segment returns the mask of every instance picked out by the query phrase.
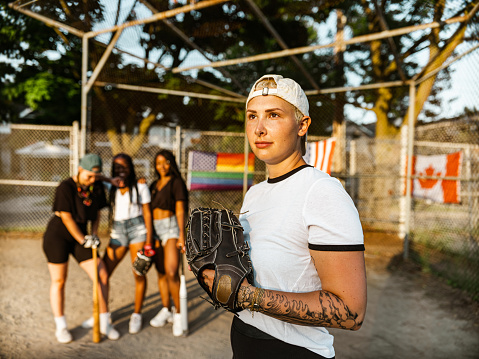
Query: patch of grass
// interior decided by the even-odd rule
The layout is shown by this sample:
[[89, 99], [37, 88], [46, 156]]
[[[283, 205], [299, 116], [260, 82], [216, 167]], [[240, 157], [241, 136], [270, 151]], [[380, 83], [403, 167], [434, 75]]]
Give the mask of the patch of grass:
[[410, 244], [410, 258], [418, 264], [424, 272], [431, 273], [437, 276], [445, 279], [450, 286], [467, 291], [477, 301], [479, 301], [479, 253], [461, 253], [449, 251], [445, 247], [435, 248], [433, 241], [419, 242], [414, 239]]

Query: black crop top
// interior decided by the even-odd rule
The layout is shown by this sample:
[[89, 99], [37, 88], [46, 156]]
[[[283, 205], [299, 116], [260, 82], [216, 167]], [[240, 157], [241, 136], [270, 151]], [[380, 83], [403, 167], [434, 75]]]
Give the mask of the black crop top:
[[98, 211], [107, 205], [105, 193], [102, 182], [95, 182], [90, 197], [92, 201], [90, 206], [86, 206], [83, 202], [83, 198], [78, 195], [77, 185], [72, 178], [68, 178], [60, 183], [56, 190], [53, 207], [53, 211], [70, 212], [73, 218], [76, 223], [83, 224], [87, 223], [87, 221], [94, 221], [97, 219]]
[[154, 181], [150, 186], [151, 198], [151, 206], [152, 210], [156, 208], [167, 210], [171, 211], [172, 213], [176, 213], [176, 201], [185, 201], [185, 208], [187, 208], [188, 196], [187, 190], [185, 185], [182, 179], [178, 177], [173, 177], [160, 191], [156, 188], [158, 180]]

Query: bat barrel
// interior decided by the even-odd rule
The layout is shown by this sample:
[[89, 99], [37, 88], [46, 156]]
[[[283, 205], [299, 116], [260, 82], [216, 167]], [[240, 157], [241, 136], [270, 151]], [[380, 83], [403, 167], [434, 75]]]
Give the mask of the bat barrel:
[[180, 279], [180, 293], [179, 291], [180, 303], [181, 323], [184, 337], [188, 334], [188, 313], [187, 292], [186, 279], [185, 279], [183, 263], [184, 262], [183, 258], [183, 254], [181, 252], [180, 256], [181, 260], [180, 261], [181, 272]]
[[98, 281], [98, 263], [97, 259], [98, 257], [97, 252], [97, 248], [95, 245], [92, 249], [92, 253], [94, 264], [93, 292], [93, 317], [94, 321], [93, 330], [93, 343], [99, 343], [101, 339], [99, 324], [99, 304]]

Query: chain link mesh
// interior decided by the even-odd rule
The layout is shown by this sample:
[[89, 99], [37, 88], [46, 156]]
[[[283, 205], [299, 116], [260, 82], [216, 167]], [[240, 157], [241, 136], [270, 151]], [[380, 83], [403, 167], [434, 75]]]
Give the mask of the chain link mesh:
[[21, 125], [11, 125], [3, 128], [0, 134], [1, 163], [0, 170], [0, 228], [7, 230], [43, 231], [48, 220], [51, 215], [52, 202], [58, 181], [69, 176], [72, 156], [73, 156], [70, 146], [72, 127]]
[[[479, 294], [479, 217], [479, 123], [478, 116], [479, 100], [477, 26], [466, 34], [469, 40], [457, 48], [457, 53], [468, 54], [423, 83], [425, 87], [430, 85], [434, 77], [446, 79], [441, 88], [432, 87], [434, 91], [444, 94], [454, 92], [456, 101], [445, 98], [439, 106], [429, 99], [418, 96], [417, 101], [424, 100], [425, 105], [418, 115], [419, 123], [415, 131], [414, 155], [444, 155], [459, 151], [463, 153], [460, 181], [461, 200], [459, 204], [445, 204], [414, 198], [409, 209], [404, 206], [407, 143], [398, 139], [402, 120], [407, 117], [407, 86], [309, 95], [312, 123], [310, 135], [323, 135], [333, 133], [333, 121], [346, 117], [355, 120], [346, 122], [346, 145], [343, 152], [338, 148], [332, 171], [343, 183], [356, 204], [365, 229], [400, 233], [409, 222], [409, 239], [411, 257]], [[89, 93], [87, 151], [100, 154], [104, 161], [104, 172], [109, 176], [112, 156], [123, 151], [133, 157], [137, 173], [151, 183], [155, 177], [153, 158], [160, 148], [170, 149], [176, 154], [185, 181], [190, 173], [189, 155], [193, 151], [220, 153], [244, 153], [244, 103], [241, 97], [247, 95], [249, 87], [259, 76], [273, 71], [294, 78], [306, 89], [313, 88], [308, 78], [298, 70], [290, 57], [285, 57], [216, 68], [224, 77], [205, 71], [202, 75], [205, 81], [197, 81], [184, 72], [173, 77], [158, 59], [145, 61], [137, 56], [128, 41], [160, 33], [173, 37], [173, 32], [166, 22], [147, 25], [141, 24], [127, 29], [103, 67]], [[57, 182], [71, 174], [69, 157], [61, 158], [30, 157], [17, 151], [42, 142], [70, 147], [68, 130], [12, 128], [9, 134], [2, 133], [1, 151], [0, 227], [5, 230], [42, 230], [51, 214], [51, 202]], [[343, 76], [333, 76], [340, 63], [329, 61], [337, 55], [332, 47], [298, 55], [308, 74], [323, 88], [336, 88], [346, 85]], [[190, 38], [203, 39], [206, 48], [225, 47], [237, 39], [219, 35], [241, 29], [240, 23], [230, 24], [230, 19], [223, 14], [218, 14], [217, 29], [199, 26], [184, 34]], [[239, 212], [244, 191], [230, 191], [190, 191], [190, 206], [224, 206]], [[363, 103], [362, 98], [375, 99], [380, 91], [388, 93], [382, 106], [389, 109], [379, 127], [363, 123], [361, 115], [352, 114], [349, 109]], [[98, 65], [113, 34], [103, 33], [89, 40], [89, 71]], [[94, 27], [108, 28], [116, 24], [116, 12], [88, 23], [69, 19], [69, 24], [85, 31]], [[52, 8], [39, 6], [39, 2], [23, 0], [21, 4], [59, 21], [64, 21]], [[371, 60], [354, 55], [354, 51], [369, 45], [357, 44], [345, 47], [345, 60], [352, 59], [350, 66]], [[254, 160], [253, 184], [264, 180], [267, 175], [263, 162]], [[474, 104], [455, 117], [444, 121], [442, 112], [452, 113], [450, 109], [463, 103]], [[447, 1], [446, 15], [452, 17], [463, 4]], [[138, 5], [138, 14], [144, 13], [143, 2], [136, 2], [133, 7], [121, 6], [133, 16], [133, 10]], [[191, 51], [190, 64], [205, 62], [203, 56]], [[463, 78], [449, 77], [451, 70], [460, 69], [467, 75]], [[234, 4], [246, 14], [252, 15], [251, 9], [240, 2]], [[167, 2], [154, 2], [158, 11], [166, 10]], [[431, 1], [418, 4], [432, 9], [436, 3]], [[209, 61], [223, 60], [211, 51]], [[385, 137], [385, 125], [394, 134]], [[387, 77], [383, 81], [397, 80], [397, 76]], [[89, 2], [87, 6], [98, 7], [99, 3]], [[357, 19], [365, 19], [364, 14], [358, 14]], [[477, 23], [477, 13], [470, 23]], [[154, 54], [158, 49], [148, 48]]]
[[[412, 258], [431, 270], [447, 278], [451, 284], [465, 288], [477, 296], [479, 292], [479, 137], [479, 106], [467, 109], [460, 117], [422, 124], [415, 130], [414, 155], [419, 156], [445, 155], [460, 152], [462, 156], [458, 185], [460, 193], [460, 203], [438, 203], [427, 199], [413, 198], [411, 206], [410, 249], [409, 253]], [[471, 78], [463, 78], [460, 84], [456, 83], [454, 87], [462, 89], [456, 100], [462, 101], [466, 98], [475, 98], [477, 103], [479, 96], [479, 83], [473, 79], [477, 74], [477, 65], [479, 61], [479, 53], [475, 51], [460, 59], [455, 66], [470, 69]], [[427, 177], [428, 173], [423, 173], [422, 181], [431, 183], [440, 178]], [[433, 173], [439, 177], [445, 177], [445, 173]]]

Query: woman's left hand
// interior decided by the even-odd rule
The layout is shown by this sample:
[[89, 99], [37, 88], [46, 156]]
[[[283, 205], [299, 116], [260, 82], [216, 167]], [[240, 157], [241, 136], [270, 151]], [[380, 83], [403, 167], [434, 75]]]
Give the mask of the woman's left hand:
[[176, 245], [177, 249], [178, 249], [182, 252], [180, 253], [185, 253], [186, 250], [184, 238], [183, 240], [179, 239], [178, 238]]
[[205, 285], [206, 284], [208, 286], [210, 294], [212, 292], [213, 282], [214, 284], [215, 271], [211, 269], [206, 269], [201, 272], [202, 279]]

